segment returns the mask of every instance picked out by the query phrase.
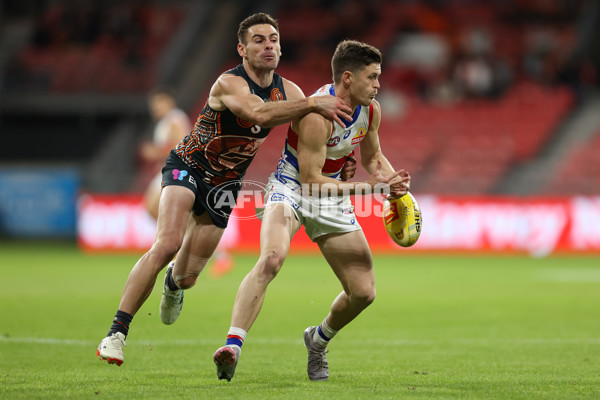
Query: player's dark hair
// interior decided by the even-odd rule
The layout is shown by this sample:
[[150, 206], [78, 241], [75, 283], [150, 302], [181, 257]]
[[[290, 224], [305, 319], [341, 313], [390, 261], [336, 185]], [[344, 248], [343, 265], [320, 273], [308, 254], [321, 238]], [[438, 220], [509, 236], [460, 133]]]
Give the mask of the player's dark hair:
[[248, 17], [241, 22], [237, 34], [239, 43], [246, 44], [246, 36], [249, 28], [255, 25], [264, 24], [269, 24], [273, 26], [279, 35], [279, 26], [277, 20], [272, 17], [268, 14], [264, 13], [257, 13]]
[[339, 83], [345, 70], [355, 73], [370, 64], [375, 63], [382, 64], [382, 53], [376, 48], [368, 44], [353, 40], [344, 40], [338, 44], [331, 61], [334, 83]]

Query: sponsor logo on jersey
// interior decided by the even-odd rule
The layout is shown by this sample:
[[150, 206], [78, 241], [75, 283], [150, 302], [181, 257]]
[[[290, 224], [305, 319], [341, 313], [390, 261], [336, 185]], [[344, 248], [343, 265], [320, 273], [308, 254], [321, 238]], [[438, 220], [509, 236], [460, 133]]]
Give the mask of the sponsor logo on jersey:
[[195, 179], [191, 174], [188, 179], [188, 180], [193, 186], [197, 188], [197, 185]]
[[176, 180], [183, 181], [183, 178], [189, 174], [188, 171], [184, 170], [181, 170], [175, 169], [172, 171], [173, 179]]
[[339, 136], [335, 136], [337, 137], [332, 138], [327, 142], [327, 146], [329, 147], [333, 147], [337, 145], [340, 141], [340, 137]]
[[354, 209], [353, 205], [352, 207], [348, 207], [343, 209], [342, 212], [344, 214], [353, 214], [354, 210]]
[[351, 142], [352, 146], [353, 145], [360, 143], [363, 140], [366, 135], [367, 132], [365, 128], [363, 127], [364, 128], [360, 128], [358, 132], [353, 138]]
[[280, 88], [273, 88], [270, 95], [270, 100], [273, 101], [282, 101], [283, 99], [283, 95], [279, 89]]

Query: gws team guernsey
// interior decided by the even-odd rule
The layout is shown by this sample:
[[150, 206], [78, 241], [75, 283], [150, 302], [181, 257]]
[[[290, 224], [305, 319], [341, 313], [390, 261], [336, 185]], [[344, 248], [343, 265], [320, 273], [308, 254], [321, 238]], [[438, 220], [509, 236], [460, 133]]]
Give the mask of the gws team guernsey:
[[[207, 102], [198, 118], [192, 131], [183, 141], [179, 143], [173, 152], [188, 166], [201, 174], [205, 183], [215, 186], [233, 180], [242, 180], [245, 173], [260, 146], [265, 140], [271, 129], [258, 126], [236, 116], [228, 109], [221, 111], [214, 111]], [[287, 100], [281, 76], [275, 72], [270, 86], [261, 89], [247, 74], [242, 64], [224, 73], [240, 76], [245, 79], [249, 86], [251, 92], [265, 101], [276, 101]]]

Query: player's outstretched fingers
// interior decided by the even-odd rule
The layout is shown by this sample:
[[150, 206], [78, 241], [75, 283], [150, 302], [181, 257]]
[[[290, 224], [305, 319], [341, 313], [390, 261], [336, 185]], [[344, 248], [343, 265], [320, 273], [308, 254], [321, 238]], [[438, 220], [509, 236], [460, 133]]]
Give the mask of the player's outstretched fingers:
[[399, 170], [401, 171], [397, 171], [385, 178], [385, 183], [389, 183], [395, 178], [399, 176], [404, 170]]
[[342, 121], [337, 115], [338, 114], [333, 114], [333, 120], [339, 125], [343, 128], [346, 128], [346, 126]]

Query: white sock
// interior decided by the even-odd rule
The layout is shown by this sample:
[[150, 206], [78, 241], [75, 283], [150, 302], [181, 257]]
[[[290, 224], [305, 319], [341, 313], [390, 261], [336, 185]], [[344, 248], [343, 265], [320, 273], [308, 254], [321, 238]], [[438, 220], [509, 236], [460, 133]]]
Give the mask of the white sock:
[[240, 328], [234, 327], [230, 327], [229, 331], [227, 336], [226, 345], [231, 346], [237, 346], [241, 348], [245, 339], [247, 332], [244, 330]]
[[338, 332], [330, 327], [328, 326], [325, 318], [322, 323], [317, 328], [313, 336], [313, 341], [321, 347], [325, 348], [329, 342]]

